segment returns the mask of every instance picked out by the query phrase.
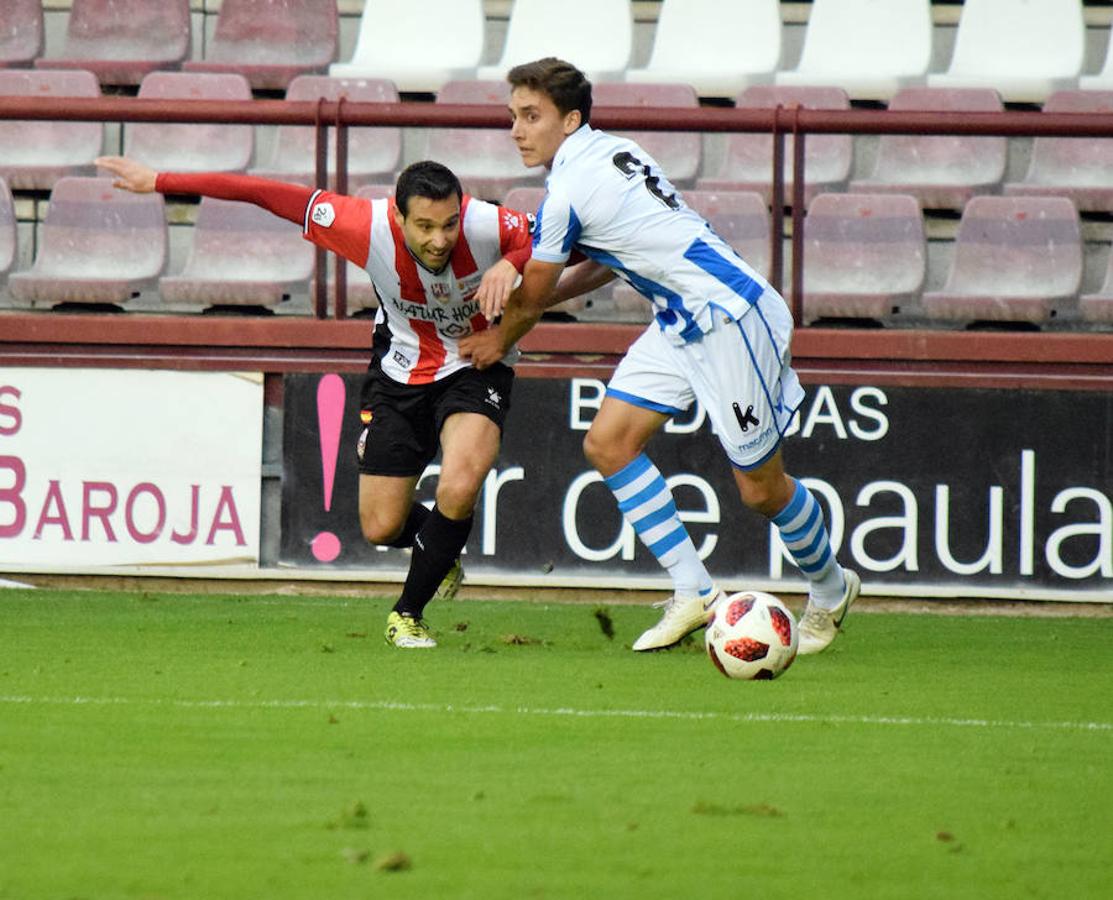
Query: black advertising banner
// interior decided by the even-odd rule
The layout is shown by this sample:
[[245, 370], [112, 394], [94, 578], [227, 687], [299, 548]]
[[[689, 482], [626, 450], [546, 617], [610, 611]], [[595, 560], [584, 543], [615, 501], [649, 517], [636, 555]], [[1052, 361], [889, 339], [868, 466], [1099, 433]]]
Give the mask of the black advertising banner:
[[[785, 447], [786, 468], [810, 487], [827, 512], [833, 542], [842, 561], [857, 568], [866, 582], [926, 594], [941, 588], [974, 596], [1077, 594], [1079, 599], [1108, 600], [1113, 593], [1113, 397], [1095, 392], [1076, 392], [862, 386], [810, 386]], [[603, 382], [593, 379], [517, 379], [499, 463], [487, 478], [466, 552], [470, 575], [538, 576], [547, 572], [554, 585], [622, 577], [644, 582], [662, 573], [622, 520], [612, 497], [582, 456], [581, 441], [602, 398]], [[300, 567], [330, 566], [356, 570], [405, 570], [407, 553], [368, 546], [358, 528], [356, 451], [360, 376], [292, 375], [286, 377], [281, 564]], [[672, 488], [683, 519], [713, 575], [728, 585], [753, 581], [799, 583], [799, 575], [767, 521], [742, 507], [728, 463], [700, 409], [669, 423], [647, 450]], [[437, 477], [434, 463], [419, 484], [418, 499], [431, 503]]]

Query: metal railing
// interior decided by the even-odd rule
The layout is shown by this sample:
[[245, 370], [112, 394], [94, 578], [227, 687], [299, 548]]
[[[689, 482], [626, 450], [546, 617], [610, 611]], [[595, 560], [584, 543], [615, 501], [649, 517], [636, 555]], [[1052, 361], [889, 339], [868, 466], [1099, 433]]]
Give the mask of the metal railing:
[[[962, 112], [895, 111], [872, 109], [824, 110], [800, 108], [644, 108], [599, 106], [592, 110], [592, 125], [606, 130], [768, 133], [774, 138], [770, 181], [772, 189], [771, 284], [783, 293], [784, 269], [783, 243], [785, 198], [784, 163], [786, 136], [793, 136], [791, 219], [792, 266], [789, 299], [797, 325], [803, 324], [804, 159], [808, 134], [882, 135], [891, 134], [1033, 137], [1037, 136], [1113, 138], [1113, 113], [1052, 113], [1036, 111]], [[463, 128], [471, 127], [507, 128], [507, 113], [501, 107], [410, 102], [388, 103], [360, 103], [347, 101], [219, 100], [176, 100], [118, 97], [76, 98], [0, 96], [0, 119], [314, 126], [316, 133], [316, 185], [323, 187], [329, 182], [328, 129], [335, 129], [335, 185], [338, 193], [347, 192], [348, 128], [356, 126]], [[315, 317], [328, 319], [326, 251], [318, 248], [314, 290]], [[335, 318], [346, 318], [346, 266], [336, 266]]]

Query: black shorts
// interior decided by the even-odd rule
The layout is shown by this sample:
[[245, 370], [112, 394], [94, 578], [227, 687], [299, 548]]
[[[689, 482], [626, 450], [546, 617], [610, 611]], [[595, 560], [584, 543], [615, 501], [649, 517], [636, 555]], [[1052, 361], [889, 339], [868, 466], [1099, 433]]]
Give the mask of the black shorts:
[[500, 363], [481, 371], [470, 367], [462, 369], [441, 380], [421, 385], [405, 385], [383, 374], [376, 358], [370, 366], [361, 390], [361, 430], [357, 448], [358, 469], [362, 474], [405, 477], [419, 475], [438, 453], [440, 431], [448, 416], [460, 412], [478, 413], [492, 420], [501, 430], [510, 402], [514, 373], [510, 367]]

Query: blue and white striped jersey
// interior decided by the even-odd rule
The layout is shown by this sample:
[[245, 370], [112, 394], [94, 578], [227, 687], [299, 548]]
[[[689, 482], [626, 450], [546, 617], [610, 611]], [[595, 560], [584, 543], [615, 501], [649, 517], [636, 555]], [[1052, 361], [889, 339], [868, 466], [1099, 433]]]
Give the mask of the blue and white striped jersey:
[[710, 329], [712, 311], [718, 308], [737, 321], [764, 295], [781, 298], [682, 198], [650, 156], [637, 143], [584, 126], [565, 139], [554, 158], [533, 239], [532, 257], [545, 262], [565, 263], [574, 247], [588, 257], [609, 267], [654, 304], [658, 324], [673, 343], [693, 342]]

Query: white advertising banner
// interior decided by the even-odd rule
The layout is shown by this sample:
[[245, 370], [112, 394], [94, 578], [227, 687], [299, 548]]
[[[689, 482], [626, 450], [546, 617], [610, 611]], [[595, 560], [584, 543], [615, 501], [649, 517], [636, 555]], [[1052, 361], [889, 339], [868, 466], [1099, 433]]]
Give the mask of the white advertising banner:
[[77, 567], [258, 564], [259, 552], [263, 388], [261, 375], [137, 370], [0, 368], [0, 565]]

